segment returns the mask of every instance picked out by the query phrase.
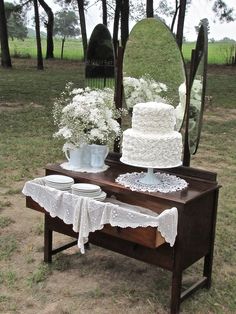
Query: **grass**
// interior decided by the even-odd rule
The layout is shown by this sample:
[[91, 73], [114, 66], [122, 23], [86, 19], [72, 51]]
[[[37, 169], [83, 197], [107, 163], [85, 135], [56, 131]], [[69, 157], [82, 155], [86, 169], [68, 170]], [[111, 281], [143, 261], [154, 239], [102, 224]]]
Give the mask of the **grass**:
[[[109, 300], [115, 300], [116, 307], [130, 313], [134, 310], [145, 313], [166, 312], [169, 293], [169, 275], [148, 265], [142, 264], [100, 249], [92, 249], [84, 256], [60, 254], [55, 257], [51, 267], [39, 263], [43, 254], [35, 249], [42, 246], [42, 237], [40, 242], [34, 243], [36, 235], [42, 235], [42, 225], [38, 215], [35, 219], [35, 224], [27, 226], [28, 230], [21, 229], [19, 219], [13, 224], [9, 213], [15, 210], [12, 201], [20, 192], [18, 179], [23, 183], [33, 176], [49, 162], [54, 162], [64, 158], [61, 151], [61, 143], [52, 138], [53, 130], [51, 111], [53, 100], [62, 90], [68, 80], [74, 81], [78, 86], [84, 83], [81, 63], [75, 62], [47, 63], [46, 71], [42, 73], [20, 60], [14, 60], [15, 65], [12, 71], [0, 69], [0, 85], [5, 87], [1, 93], [0, 120], [0, 167], [1, 175], [0, 188], [6, 187], [0, 198], [0, 207], [12, 206], [7, 217], [0, 217], [0, 281], [6, 290], [0, 291], [0, 303], [4, 304], [2, 312], [8, 313], [14, 297], [22, 297], [14, 305], [16, 311], [23, 313], [23, 308], [26, 296], [32, 299], [32, 304], [45, 307], [45, 302], [50, 303], [63, 297], [63, 302], [70, 306], [70, 298], [65, 295], [58, 297], [51, 288], [54, 283], [54, 289], [60, 286], [61, 291], [65, 289], [73, 299], [73, 313], [76, 313], [77, 307], [84, 313], [92, 305], [96, 308], [100, 306], [109, 310], [112, 306]], [[223, 185], [220, 194], [213, 269], [213, 285], [209, 291], [202, 290], [182, 304], [183, 313], [236, 313], [236, 277], [234, 264], [236, 259], [235, 240], [236, 218], [235, 206], [236, 176], [236, 148], [235, 144], [236, 112], [235, 100], [236, 72], [233, 67], [209, 66], [207, 95], [213, 96], [212, 104], [207, 108], [201, 141], [197, 155], [192, 159], [192, 165], [218, 172], [219, 183]], [[186, 275], [191, 279], [199, 269], [199, 265], [187, 271]], [[45, 289], [38, 289], [36, 297], [33, 287], [38, 287], [43, 281]], [[21, 212], [28, 216], [28, 212], [22, 207]], [[72, 287], [71, 283], [77, 276], [78, 280]], [[32, 308], [32, 312], [39, 312], [37, 308]], [[7, 274], [2, 272], [8, 267]], [[137, 306], [144, 306], [141, 311]], [[13, 105], [5, 107], [5, 103]], [[11, 270], [17, 268], [17, 273]], [[87, 286], [92, 279], [92, 285]], [[27, 278], [19, 281], [18, 278]], [[15, 289], [18, 293], [13, 295]], [[10, 233], [5, 230], [11, 229]], [[13, 263], [15, 268], [10, 267]], [[9, 228], [4, 229], [8, 224]], [[12, 236], [16, 233], [17, 237]]]
[[[33, 38], [26, 38], [24, 41], [15, 39], [13, 41], [9, 41], [10, 51], [10, 52], [13, 57], [36, 58], [37, 54], [36, 45], [36, 40]], [[83, 58], [83, 50], [82, 43], [80, 40], [74, 39], [68, 39], [65, 41], [64, 52], [64, 59], [75, 60], [82, 60]], [[54, 38], [54, 57], [56, 58], [60, 58], [61, 54], [61, 40], [58, 38]], [[43, 56], [45, 56], [46, 52], [46, 40], [47, 39], [43, 38], [41, 40]]]
[[[216, 42], [214, 43], [208, 43], [208, 63], [211, 64], [222, 64], [220, 65], [227, 64], [231, 64], [232, 60], [232, 56], [234, 55], [236, 47], [236, 44], [235, 44], [228, 42]], [[186, 61], [190, 61], [191, 59], [191, 52], [195, 47], [195, 43], [193, 42], [189, 42], [191, 43], [184, 43], [183, 46], [183, 54]]]
[[[208, 44], [208, 60], [209, 64], [231, 64], [233, 52], [235, 52], [236, 46], [235, 44], [228, 42], [215, 42]], [[12, 42], [10, 39], [9, 43], [11, 56], [14, 58], [36, 58], [37, 54], [36, 47], [36, 43], [34, 38], [26, 38], [24, 41], [15, 39]], [[65, 43], [64, 56], [64, 60], [83, 60], [83, 51], [82, 44], [81, 40], [73, 39], [67, 39]], [[187, 42], [183, 44], [183, 53], [185, 61], [190, 61], [191, 57], [191, 52], [195, 47], [195, 42]], [[58, 38], [54, 38], [54, 54], [55, 58], [59, 59], [61, 52], [61, 40]], [[42, 44], [43, 56], [45, 56], [46, 46], [46, 39], [42, 37]], [[145, 54], [147, 43], [142, 47], [144, 48], [139, 49], [141, 54]], [[157, 53], [154, 57], [158, 57]], [[197, 40], [197, 34], [196, 37]]]
[[18, 244], [13, 235], [1, 235], [0, 238], [0, 261], [3, 260], [7, 260], [11, 258], [11, 257], [15, 252], [18, 246]]
[[6, 200], [7, 201], [3, 200], [0, 200], [0, 208], [10, 207], [12, 205], [10, 201]]
[[8, 270], [8, 271], [5, 272], [1, 271], [0, 272], [0, 286], [1, 284], [5, 284], [9, 287], [14, 287], [17, 280], [17, 277], [16, 272]]
[[1, 117], [0, 132], [3, 135], [0, 144], [0, 170], [2, 174], [0, 185], [5, 185], [9, 177], [14, 181], [19, 181], [23, 178], [30, 175], [30, 173], [42, 165], [42, 159], [45, 164], [61, 157], [61, 149], [57, 142], [53, 140], [52, 135], [55, 130], [52, 121], [52, 104], [56, 97], [63, 91], [65, 86], [68, 81], [73, 81], [76, 86], [83, 86], [84, 82], [83, 71], [83, 65], [77, 62], [73, 63], [46, 63], [46, 71], [37, 71], [32, 65], [26, 62], [26, 66], [17, 60], [14, 68], [8, 71], [0, 70], [2, 79], [0, 84], [1, 88], [0, 103], [9, 103], [13, 105], [14, 115], [10, 107], [0, 113]]
[[50, 273], [50, 269], [48, 265], [46, 264], [40, 264], [36, 270], [27, 278], [27, 282], [30, 287], [34, 287], [32, 286], [36, 285], [41, 282], [45, 281]]
[[31, 104], [32, 106], [36, 104], [37, 106], [41, 105], [45, 108], [52, 104], [53, 99], [57, 97], [62, 90], [64, 89], [66, 82], [73, 81], [76, 86], [84, 86], [84, 76], [83, 74], [84, 68], [82, 63], [77, 61], [69, 63], [56, 61], [45, 61], [45, 71], [36, 71], [36, 60], [30, 60], [26, 61], [22, 60], [13, 60], [13, 69], [0, 72], [2, 77], [0, 88], [0, 102], [17, 102], [18, 105]]
[[[226, 108], [235, 109], [236, 107], [234, 99], [235, 97], [235, 92], [236, 80], [235, 71], [232, 71], [232, 69], [230, 66], [226, 71], [221, 73], [217, 73], [217, 75], [213, 74], [210, 72], [208, 75], [208, 80], [207, 84], [208, 94], [213, 96], [213, 103], [222, 108]], [[220, 67], [217, 68], [217, 72], [220, 71]]]
[[0, 229], [6, 228], [8, 226], [13, 223], [14, 223], [14, 220], [12, 218], [5, 216], [0, 216]]

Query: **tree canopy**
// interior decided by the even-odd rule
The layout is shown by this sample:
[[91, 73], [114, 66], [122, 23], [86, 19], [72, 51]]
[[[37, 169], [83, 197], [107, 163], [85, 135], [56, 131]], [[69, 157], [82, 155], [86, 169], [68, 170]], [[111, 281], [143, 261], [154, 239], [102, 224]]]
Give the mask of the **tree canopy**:
[[61, 10], [63, 11], [60, 11], [55, 14], [54, 27], [54, 34], [65, 38], [68, 37], [75, 37], [79, 35], [80, 35], [80, 29], [78, 26], [78, 18], [74, 11], [65, 10]]
[[20, 6], [12, 3], [7, 2], [5, 3], [5, 7], [6, 17], [7, 21], [8, 35], [12, 40], [15, 38], [23, 40], [23, 39], [27, 37], [27, 31], [25, 14], [22, 10]]

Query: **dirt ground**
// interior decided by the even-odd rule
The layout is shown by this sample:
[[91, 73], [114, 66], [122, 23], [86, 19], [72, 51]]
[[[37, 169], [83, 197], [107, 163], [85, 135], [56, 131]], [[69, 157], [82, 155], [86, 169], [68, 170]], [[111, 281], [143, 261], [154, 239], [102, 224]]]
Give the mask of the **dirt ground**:
[[[158, 307], [158, 303], [155, 294], [161, 295], [162, 288], [152, 279], [159, 278], [164, 284], [165, 295], [161, 297], [161, 303], [157, 313], [165, 313], [162, 307], [169, 303], [166, 299], [170, 277], [161, 270], [141, 262], [136, 261], [94, 246], [82, 256], [76, 246], [53, 258], [53, 264], [49, 267], [43, 263], [43, 215], [25, 207], [25, 198], [20, 194], [3, 197], [6, 190], [1, 190], [1, 197], [11, 203], [8, 209], [1, 209], [1, 215], [10, 218], [12, 222], [1, 231], [8, 242], [14, 240], [16, 244], [16, 249], [1, 267], [1, 275], [4, 285], [0, 285], [0, 294], [2, 298], [0, 305], [1, 313], [50, 314], [83, 313], [155, 313]], [[69, 238], [58, 234], [54, 240], [55, 246], [68, 242]], [[18, 189], [23, 186], [23, 182], [19, 182], [14, 188]]]

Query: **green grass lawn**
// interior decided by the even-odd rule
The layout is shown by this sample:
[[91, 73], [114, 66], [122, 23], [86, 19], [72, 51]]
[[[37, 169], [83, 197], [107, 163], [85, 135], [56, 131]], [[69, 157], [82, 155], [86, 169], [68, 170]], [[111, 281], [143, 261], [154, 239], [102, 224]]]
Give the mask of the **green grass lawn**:
[[[42, 221], [36, 216], [37, 225], [31, 225], [33, 212], [23, 207], [19, 208], [19, 200], [22, 187], [25, 181], [42, 173], [45, 164], [65, 159], [61, 150], [62, 143], [52, 138], [54, 130], [51, 114], [53, 99], [59, 95], [67, 81], [73, 81], [76, 86], [83, 86], [84, 82], [83, 65], [78, 62], [47, 61], [45, 71], [36, 70], [36, 60], [18, 60], [13, 60], [14, 66], [11, 70], [0, 69], [0, 224], [0, 313], [23, 313], [26, 306], [33, 314], [38, 312], [33, 306], [44, 306], [60, 299], [75, 303], [69, 313], [77, 313], [76, 308], [83, 305], [95, 309], [100, 305], [109, 310], [112, 306], [110, 302], [130, 314], [135, 304], [146, 307], [144, 313], [166, 313], [168, 301], [170, 277], [163, 272], [141, 263], [137, 264], [121, 256], [106, 252], [93, 250], [88, 254], [95, 254], [94, 259], [89, 255], [82, 258], [77, 255], [60, 255], [52, 266], [42, 265]], [[219, 209], [216, 230], [216, 237], [213, 270], [213, 284], [210, 290], [201, 290], [181, 305], [183, 313], [199, 314], [212, 313], [236, 313], [236, 277], [235, 262], [236, 258], [235, 241], [236, 219], [235, 205], [236, 177], [236, 148], [235, 144], [236, 112], [235, 98], [236, 94], [236, 69], [232, 67], [209, 66], [207, 95], [212, 97], [212, 104], [208, 106], [205, 114], [203, 132], [198, 152], [192, 161], [192, 166], [218, 172], [218, 182], [224, 186], [220, 191]], [[80, 277], [75, 285], [71, 285], [72, 272], [80, 272]], [[58, 295], [53, 294], [52, 285], [55, 281], [63, 293]], [[25, 231], [21, 226], [22, 217], [29, 217], [29, 225]], [[188, 278], [194, 277], [198, 266], [186, 271]], [[95, 280], [93, 290], [85, 291], [89, 280]], [[37, 239], [41, 246], [35, 247], [33, 241]], [[85, 287], [77, 291], [76, 284]], [[136, 280], [141, 283], [137, 290]], [[63, 289], [67, 282], [68, 276], [68, 288]], [[104, 288], [104, 279], [108, 288]], [[59, 279], [64, 274], [64, 281]], [[15, 210], [18, 214], [14, 215]]]
[[[36, 40], [33, 38], [26, 38], [24, 41], [15, 39], [13, 41], [9, 41], [10, 48], [10, 52], [13, 57], [26, 57], [26, 58], [30, 57], [35, 58], [37, 55], [36, 44]], [[64, 59], [75, 60], [82, 60], [83, 56], [83, 50], [81, 41], [76, 39], [66, 39], [64, 49]], [[61, 54], [61, 40], [58, 38], [54, 38], [54, 57], [56, 58], [60, 58]], [[46, 39], [42, 38], [41, 42], [42, 44], [43, 56], [45, 56], [46, 48]]]
[[[221, 42], [217, 42], [213, 43], [208, 43], [208, 63], [211, 64], [231, 64], [233, 53], [234, 53], [236, 48], [236, 44]], [[191, 57], [191, 52], [195, 47], [195, 43], [184, 43], [183, 46], [183, 54], [186, 61], [190, 61]]]
[[[209, 64], [225, 64], [230, 63], [232, 55], [232, 51], [235, 50], [235, 44], [222, 42], [220, 43], [216, 42], [214, 43], [209, 43], [208, 52], [208, 58]], [[14, 39], [14, 41], [9, 40], [11, 55], [17, 57], [29, 57], [36, 58], [36, 43], [34, 38], [27, 38], [23, 41]], [[83, 53], [82, 44], [80, 40], [74, 39], [67, 39], [65, 43], [64, 54], [64, 59], [75, 60], [83, 60]], [[195, 47], [195, 43], [183, 43], [183, 54], [186, 61], [189, 61], [191, 57], [191, 50]], [[61, 50], [61, 40], [57, 37], [54, 41], [54, 47], [55, 58], [60, 58]], [[46, 40], [44, 37], [42, 40], [43, 55], [45, 56], [46, 44]]]

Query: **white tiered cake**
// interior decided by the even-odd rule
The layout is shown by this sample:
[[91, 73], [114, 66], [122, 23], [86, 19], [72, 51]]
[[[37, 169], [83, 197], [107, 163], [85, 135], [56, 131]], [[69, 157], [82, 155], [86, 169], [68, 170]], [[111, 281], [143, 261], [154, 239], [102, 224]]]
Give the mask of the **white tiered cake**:
[[182, 164], [181, 160], [182, 146], [182, 137], [180, 133], [174, 130], [176, 121], [174, 107], [168, 104], [152, 102], [142, 103], [137, 104], [133, 107], [132, 128], [125, 130], [123, 134], [122, 153], [121, 161], [124, 163], [136, 166], [148, 168], [169, 168], [178, 166]]

